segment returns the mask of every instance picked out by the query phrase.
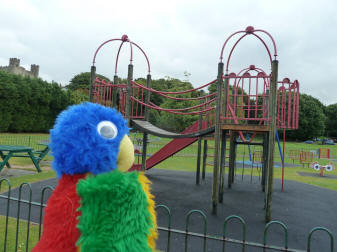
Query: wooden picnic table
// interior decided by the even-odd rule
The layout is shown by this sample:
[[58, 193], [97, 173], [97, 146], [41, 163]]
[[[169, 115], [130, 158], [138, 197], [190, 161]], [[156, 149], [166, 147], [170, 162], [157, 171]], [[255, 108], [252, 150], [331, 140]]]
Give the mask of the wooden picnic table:
[[0, 171], [4, 168], [5, 164], [8, 168], [10, 168], [9, 159], [13, 157], [30, 157], [32, 161], [38, 172], [42, 172], [41, 171], [39, 164], [42, 159], [47, 155], [49, 151], [48, 142], [42, 142], [38, 144], [46, 147], [43, 150], [39, 151], [34, 151], [33, 147], [24, 146], [2, 145], [0, 145], [0, 157], [2, 158], [2, 162], [0, 162]]

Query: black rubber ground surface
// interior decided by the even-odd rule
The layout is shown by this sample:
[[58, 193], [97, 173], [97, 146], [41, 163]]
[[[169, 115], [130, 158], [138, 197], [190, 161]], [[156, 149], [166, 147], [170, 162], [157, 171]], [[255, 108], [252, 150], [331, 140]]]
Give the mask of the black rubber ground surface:
[[[223, 235], [223, 224], [226, 217], [233, 214], [241, 216], [247, 224], [246, 237], [247, 241], [263, 243], [264, 221], [264, 195], [261, 189], [259, 180], [256, 176], [250, 182], [250, 176], [244, 176], [242, 181], [241, 174], [236, 175], [235, 183], [230, 190], [226, 188], [223, 203], [218, 205], [218, 214], [215, 216], [211, 214], [211, 208], [212, 174], [206, 174], [206, 179], [199, 185], [195, 185], [195, 173], [150, 169], [147, 174], [152, 183], [152, 191], [156, 198], [156, 204], [163, 204], [169, 207], [171, 211], [171, 228], [186, 230], [186, 214], [193, 209], [198, 209], [204, 212], [207, 217], [207, 233], [219, 236]], [[285, 181], [285, 191], [281, 192], [281, 181], [275, 179], [272, 209], [272, 219], [281, 221], [287, 225], [289, 233], [289, 248], [307, 249], [307, 238], [311, 229], [317, 226], [323, 226], [329, 229], [337, 240], [337, 192], [292, 181]], [[311, 251], [330, 251], [330, 243], [328, 235], [320, 231], [313, 235]], [[284, 246], [284, 233], [280, 226], [271, 226], [266, 243], [278, 246]], [[57, 180], [52, 179], [32, 184], [33, 196], [33, 201], [40, 202], [41, 198], [41, 189], [47, 185], [56, 186]], [[172, 234], [170, 243], [171, 251], [184, 251], [185, 245], [185, 236]], [[189, 231], [203, 233], [204, 229], [202, 219], [193, 214], [190, 219]], [[230, 238], [241, 239], [241, 227], [235, 221], [229, 224], [227, 233]], [[202, 251], [203, 245], [203, 240], [199, 238], [188, 238], [188, 251]], [[206, 251], [222, 251], [222, 243], [208, 240], [206, 244]], [[167, 216], [163, 210], [158, 210], [158, 226], [167, 227]], [[167, 245], [167, 233], [161, 230], [158, 248], [164, 251]], [[33, 206], [31, 220], [39, 223], [40, 208]], [[17, 202], [10, 204], [10, 216], [17, 217]], [[241, 246], [235, 246], [228, 244], [225, 251], [241, 251]], [[28, 207], [24, 205], [21, 209], [21, 218], [27, 219]], [[0, 211], [3, 215], [5, 211], [5, 201], [0, 199]], [[263, 251], [248, 246], [245, 251]], [[18, 197], [17, 190], [12, 190], [12, 197]], [[21, 196], [27, 200], [28, 193], [24, 192]], [[46, 193], [47, 198], [50, 193]]]

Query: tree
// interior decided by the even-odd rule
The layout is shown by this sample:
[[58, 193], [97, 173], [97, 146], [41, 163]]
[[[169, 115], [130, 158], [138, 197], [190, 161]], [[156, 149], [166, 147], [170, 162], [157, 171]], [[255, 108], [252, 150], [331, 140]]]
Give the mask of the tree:
[[327, 136], [336, 138], [337, 136], [337, 103], [326, 106], [326, 116], [327, 117], [326, 124], [326, 130]]
[[[199, 118], [198, 115], [184, 115], [174, 114], [167, 112], [162, 112], [161, 111], [160, 116], [157, 120], [157, 125], [161, 128], [171, 131], [176, 132], [180, 132], [187, 128], [189, 126]], [[183, 108], [190, 107], [197, 104], [199, 102], [195, 101], [191, 102], [192, 101], [184, 101], [166, 100], [161, 106], [165, 108], [175, 109], [179, 109]]]
[[317, 99], [309, 95], [304, 94], [300, 94], [299, 105], [300, 106], [299, 111], [299, 126], [298, 130], [291, 131], [287, 134], [287, 138], [294, 139], [302, 140], [306, 140], [311, 138], [318, 137], [323, 135], [325, 131], [325, 124], [326, 118], [324, 112], [324, 105]]
[[18, 97], [17, 91], [17, 86], [13, 84], [13, 75], [9, 75], [8, 73], [1, 71], [0, 72], [0, 112], [1, 110], [0, 117], [0, 132], [6, 132], [8, 129], [13, 120], [13, 115], [15, 112], [15, 107]]
[[[150, 117], [149, 120], [151, 123], [159, 127], [172, 131], [180, 132], [192, 123], [199, 117], [191, 115], [178, 115], [162, 111], [159, 112], [150, 108], [149, 113]], [[166, 92], [167, 91], [174, 92], [188, 90], [194, 88], [190, 82], [184, 81], [166, 76], [166, 77], [151, 81], [151, 86], [153, 89]], [[177, 109], [189, 107], [198, 104], [198, 101], [182, 101], [169, 99], [162, 96], [158, 94], [151, 92], [150, 101], [154, 104], [160, 107], [172, 109]], [[200, 93], [196, 91], [186, 94], [175, 95], [173, 94], [168, 96], [184, 98], [191, 97], [198, 97]], [[138, 78], [136, 82], [145, 86], [146, 84], [146, 79], [142, 78]]]
[[[182, 115], [174, 114], [166, 112], [160, 112], [160, 116], [155, 123], [160, 127], [172, 131], [176, 132], [180, 132], [190, 125], [199, 118], [197, 115]], [[192, 83], [168, 77], [167, 77], [164, 79], [159, 79], [157, 85], [160, 85], [162, 89], [160, 90], [165, 91], [175, 92], [193, 89]], [[186, 101], [169, 99], [160, 97], [163, 101], [160, 105], [160, 107], [171, 109], [180, 109], [190, 107], [199, 104], [199, 101], [196, 100], [192, 101]], [[182, 98], [190, 98], [199, 97], [199, 92], [195, 91], [184, 94], [174, 95], [169, 95], [172, 96]], [[167, 89], [168, 90], [163, 90], [163, 87]]]
[[89, 101], [89, 94], [81, 89], [76, 89], [78, 90], [68, 90], [69, 94], [69, 99], [71, 104], [79, 104], [86, 101]]
[[[86, 90], [86, 92], [89, 92], [90, 86], [90, 79], [91, 73], [89, 72], [83, 72], [81, 73], [76, 75], [71, 79], [69, 84], [65, 87], [68, 89], [73, 91], [76, 90], [80, 89], [82, 90]], [[99, 74], [96, 74], [96, 77], [98, 77], [103, 80], [110, 82], [109, 78]]]
[[57, 115], [69, 105], [69, 100], [66, 91], [62, 90], [59, 84], [55, 83], [56, 82], [50, 83], [37, 78], [24, 77], [0, 71], [0, 108], [2, 112], [0, 114], [0, 132], [47, 132], [53, 125]]
[[216, 82], [212, 83], [212, 84], [208, 86], [208, 89], [209, 93], [215, 93], [217, 90], [217, 82]]
[[[71, 103], [74, 104], [78, 104], [85, 101], [89, 101], [89, 94], [91, 73], [89, 72], [84, 72], [74, 76], [70, 81], [70, 82], [66, 87], [69, 91], [69, 98]], [[96, 74], [96, 77], [98, 77], [103, 80], [105, 80], [108, 82], [110, 82], [109, 78], [99, 74]]]

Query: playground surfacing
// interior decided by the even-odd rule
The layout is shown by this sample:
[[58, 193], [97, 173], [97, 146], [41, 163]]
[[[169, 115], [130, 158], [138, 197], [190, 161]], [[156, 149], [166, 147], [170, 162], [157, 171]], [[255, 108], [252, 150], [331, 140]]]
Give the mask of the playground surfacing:
[[[250, 176], [244, 176], [241, 181], [241, 175], [237, 175], [236, 180], [231, 189], [225, 189], [224, 204], [219, 204], [217, 217], [210, 213], [211, 197], [212, 174], [207, 173], [205, 180], [199, 185], [195, 185], [195, 173], [154, 169], [150, 169], [147, 174], [152, 183], [152, 191], [156, 198], [156, 204], [164, 204], [170, 208], [172, 216], [171, 228], [185, 230], [186, 216], [191, 209], [199, 209], [207, 215], [207, 233], [219, 236], [223, 235], [223, 224], [226, 217], [233, 214], [241, 216], [247, 224], [247, 241], [263, 243], [264, 222], [263, 197], [260, 187], [260, 182], [256, 176], [250, 183]], [[289, 248], [306, 249], [308, 235], [311, 229], [318, 226], [323, 226], [331, 230], [336, 240], [337, 228], [337, 192], [293, 181], [285, 181], [285, 192], [281, 192], [281, 181], [276, 179], [274, 187], [272, 211], [272, 219], [281, 221], [287, 225], [289, 233]], [[327, 234], [318, 232], [312, 238], [312, 251], [329, 251], [330, 242]], [[279, 226], [271, 226], [268, 236], [267, 244], [283, 246], [284, 242], [284, 232]], [[33, 201], [40, 202], [41, 189], [48, 185], [55, 187], [58, 179], [51, 179], [32, 184], [33, 194]], [[184, 251], [185, 241], [185, 235], [171, 234], [171, 251]], [[189, 231], [203, 233], [203, 221], [198, 215], [191, 215]], [[227, 227], [227, 236], [236, 239], [241, 239], [242, 229], [235, 221]], [[199, 238], [189, 238], [188, 251], [202, 251], [203, 245], [203, 240]], [[158, 242], [158, 249], [165, 251], [167, 244], [167, 235], [166, 231], [160, 231], [160, 238]], [[207, 251], [222, 251], [222, 246], [219, 242], [207, 240]], [[167, 227], [167, 215], [161, 209], [158, 213], [158, 226]], [[32, 206], [32, 215], [31, 219], [34, 223], [39, 221], [39, 206]], [[241, 251], [241, 246], [227, 244], [227, 251]], [[16, 217], [17, 209], [17, 203], [13, 203], [10, 208], [11, 216]], [[4, 215], [5, 207], [5, 201], [1, 198], [0, 211]], [[26, 206], [21, 209], [22, 218], [26, 218], [27, 212]], [[261, 249], [247, 247], [247, 251], [261, 251]], [[17, 198], [18, 192], [14, 189], [12, 196]], [[23, 193], [23, 198], [26, 199], [28, 193]]]

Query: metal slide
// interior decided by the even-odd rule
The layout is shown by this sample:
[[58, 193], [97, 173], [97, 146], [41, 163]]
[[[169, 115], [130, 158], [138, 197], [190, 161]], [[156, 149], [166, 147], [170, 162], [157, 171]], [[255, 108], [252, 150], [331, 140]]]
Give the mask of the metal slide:
[[[175, 138], [146, 160], [146, 170], [150, 169], [151, 168], [161, 162], [170, 157], [176, 153], [192, 144], [198, 140], [198, 137], [191, 137], [187, 138]], [[198, 132], [199, 128], [199, 121], [196, 121], [196, 122], [182, 132], [181, 131], [181, 135], [186, 135], [186, 136], [190, 135], [190, 133], [194, 132]], [[141, 170], [141, 164], [134, 164], [132, 168], [129, 170]], [[208, 130], [208, 134], [212, 132], [212, 129], [214, 132], [214, 127]], [[203, 122], [203, 130], [206, 126], [206, 123]]]
[[132, 125], [132, 127], [142, 132], [161, 137], [166, 138], [194, 138], [206, 135], [210, 133], [214, 132], [214, 126], [207, 128], [206, 127], [206, 123], [202, 122], [202, 128], [200, 131], [198, 124], [199, 121], [197, 121], [192, 125], [180, 133], [175, 133], [164, 130], [153, 125], [149, 122], [148, 121], [132, 119], [131, 121]]

